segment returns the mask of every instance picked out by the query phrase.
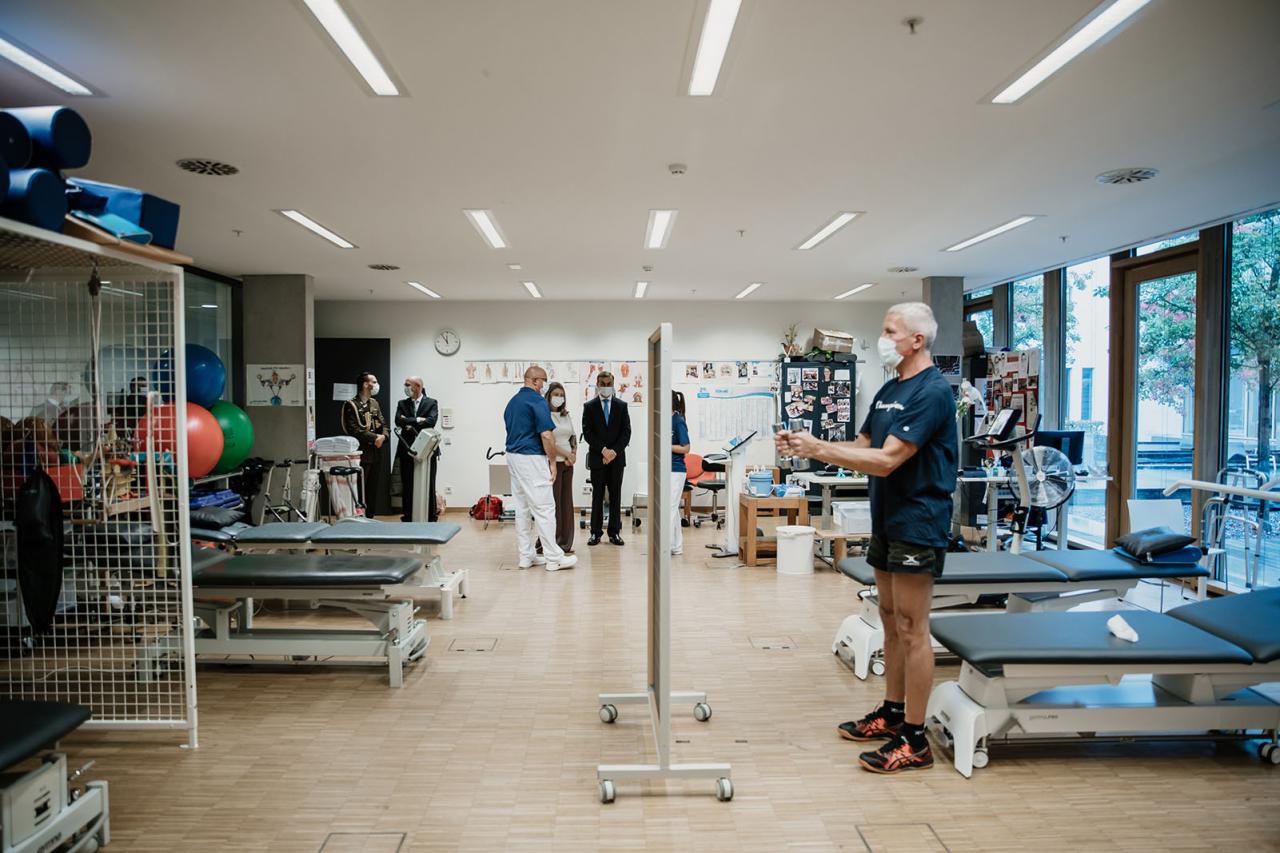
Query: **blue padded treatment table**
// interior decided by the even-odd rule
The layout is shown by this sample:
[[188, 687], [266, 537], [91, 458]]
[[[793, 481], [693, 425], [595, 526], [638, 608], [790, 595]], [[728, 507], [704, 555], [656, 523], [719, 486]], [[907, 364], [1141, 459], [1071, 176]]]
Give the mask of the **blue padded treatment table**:
[[1164, 614], [1132, 609], [1119, 614], [1137, 633], [1136, 643], [1114, 637], [1105, 623], [1117, 613], [1083, 611], [1009, 614], [951, 614], [931, 621], [933, 636], [962, 660], [959, 678], [933, 687], [925, 721], [954, 746], [955, 768], [964, 776], [985, 765], [989, 738], [1018, 739], [1067, 736], [1074, 739], [1115, 732], [1127, 739], [1201, 731], [1216, 738], [1256, 738], [1258, 729], [1272, 739], [1258, 751], [1263, 759], [1280, 765], [1276, 734], [1280, 726], [1280, 703], [1255, 687], [1280, 681], [1280, 588], [1186, 604]]
[[373, 522], [340, 522], [312, 535], [311, 540], [315, 545], [333, 548], [345, 546], [380, 545], [402, 545], [445, 544], [462, 530], [458, 524], [437, 522]]
[[1058, 550], [1054, 549], [1026, 553], [1025, 557], [1062, 571], [1071, 581], [1082, 582], [1119, 579], [1133, 577], [1144, 579], [1195, 577], [1207, 577], [1210, 571], [1197, 564], [1151, 564], [1137, 563], [1109, 550]]
[[276, 554], [272, 555], [245, 555], [203, 564], [199, 568], [193, 567], [193, 586], [201, 589], [298, 586], [315, 587], [375, 586], [403, 584], [422, 567], [420, 561], [411, 557], [396, 557], [306, 554]]
[[[406, 553], [400, 556], [309, 553], [231, 555], [199, 548], [193, 552], [192, 587], [197, 598], [194, 611], [207, 627], [197, 632], [195, 644], [197, 655], [248, 655], [253, 663], [261, 656], [326, 663], [335, 658], [371, 658], [387, 665], [391, 687], [403, 686], [403, 667], [424, 655], [429, 642], [425, 621], [414, 618], [413, 579], [423, 568], [421, 556]], [[370, 621], [372, 629], [258, 628], [252, 624], [253, 597], [273, 600], [300, 601], [346, 609]], [[145, 652], [156, 659], [175, 652], [178, 640], [173, 636], [157, 639]]]
[[1141, 638], [1137, 644], [1113, 637], [1105, 624], [1115, 612], [978, 613], [941, 615], [930, 621], [933, 638], [962, 659], [989, 674], [997, 674], [1005, 664], [1062, 664], [1102, 660], [1142, 665], [1172, 662], [1202, 664], [1251, 664], [1254, 658], [1243, 649], [1226, 640], [1164, 614], [1135, 610], [1121, 613]]
[[1166, 615], [1202, 629], [1236, 645], [1248, 652], [1256, 663], [1269, 663], [1280, 660], [1280, 587], [1198, 602], [1171, 609]]
[[78, 728], [92, 716], [91, 710], [86, 706], [56, 702], [0, 700], [0, 770], [5, 770], [42, 751]]
[[234, 542], [247, 544], [264, 543], [283, 543], [306, 544], [313, 535], [327, 529], [329, 525], [318, 522], [282, 522], [262, 525], [244, 530], [234, 536]]
[[[1110, 551], [1049, 551], [1018, 554], [985, 551], [947, 554], [941, 578], [935, 581], [931, 610], [976, 604], [982, 595], [1008, 594], [1007, 613], [1064, 610], [1089, 602], [1120, 599], [1142, 579], [1207, 575], [1201, 566], [1150, 566], [1134, 563]], [[861, 593], [861, 612], [850, 615], [838, 627], [832, 651], [848, 664], [859, 678], [882, 671], [883, 636], [874, 589]], [[837, 563], [837, 571], [870, 588], [875, 584], [874, 569], [862, 558], [850, 558]]]
[[[1022, 555], [1017, 555], [1006, 552], [973, 552], [966, 554], [948, 554], [945, 560], [942, 578], [935, 580], [935, 585], [981, 583], [1006, 584], [1013, 580], [1031, 583], [1066, 583], [1071, 579], [1060, 570]], [[836, 567], [841, 573], [869, 587], [875, 583], [875, 571], [862, 556], [839, 561]]]

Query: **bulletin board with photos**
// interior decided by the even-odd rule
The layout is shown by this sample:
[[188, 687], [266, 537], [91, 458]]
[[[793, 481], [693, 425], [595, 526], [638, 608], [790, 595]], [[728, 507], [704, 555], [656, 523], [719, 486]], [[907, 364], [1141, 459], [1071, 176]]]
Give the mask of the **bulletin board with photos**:
[[779, 366], [781, 384], [780, 403], [780, 420], [784, 425], [796, 420], [804, 420], [811, 434], [828, 441], [844, 441], [856, 434], [854, 398], [856, 383], [856, 363], [850, 362], [782, 361]]
[[[1006, 408], [1017, 408], [1023, 413], [1019, 425], [1025, 430], [1035, 427], [1039, 414], [1041, 351], [1038, 347], [1024, 351], [996, 352], [988, 354], [988, 377], [976, 380], [986, 402], [989, 411], [996, 412]], [[981, 386], [986, 384], [985, 391]]]

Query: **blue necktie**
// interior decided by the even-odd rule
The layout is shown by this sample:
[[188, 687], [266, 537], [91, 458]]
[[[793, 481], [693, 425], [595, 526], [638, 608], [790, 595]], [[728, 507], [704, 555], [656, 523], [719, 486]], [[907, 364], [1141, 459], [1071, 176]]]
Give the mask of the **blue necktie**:
[[609, 411], [610, 405], [608, 400], [602, 400], [602, 407], [604, 414], [604, 419], [606, 427], [608, 425], [609, 415]]

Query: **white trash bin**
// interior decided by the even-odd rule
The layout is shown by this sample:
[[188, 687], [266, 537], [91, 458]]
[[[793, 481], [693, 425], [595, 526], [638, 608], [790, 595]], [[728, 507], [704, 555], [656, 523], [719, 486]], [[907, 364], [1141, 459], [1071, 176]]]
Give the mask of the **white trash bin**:
[[777, 572], [781, 574], [794, 575], [808, 575], [814, 573], [814, 557], [815, 527], [801, 525], [782, 525], [776, 528], [777, 542]]

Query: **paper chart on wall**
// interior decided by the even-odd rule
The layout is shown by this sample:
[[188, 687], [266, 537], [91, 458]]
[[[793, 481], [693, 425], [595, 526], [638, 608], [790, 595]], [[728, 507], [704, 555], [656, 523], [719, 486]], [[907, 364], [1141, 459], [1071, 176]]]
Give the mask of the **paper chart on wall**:
[[701, 387], [695, 394], [696, 404], [690, 407], [692, 420], [691, 428], [692, 435], [699, 440], [720, 441], [754, 430], [763, 435], [770, 435], [774, 417], [775, 395], [771, 388], [760, 386], [746, 386], [727, 389]]
[[474, 361], [468, 361], [464, 363], [463, 372], [463, 379], [464, 383], [476, 383], [480, 382], [481, 365]]

